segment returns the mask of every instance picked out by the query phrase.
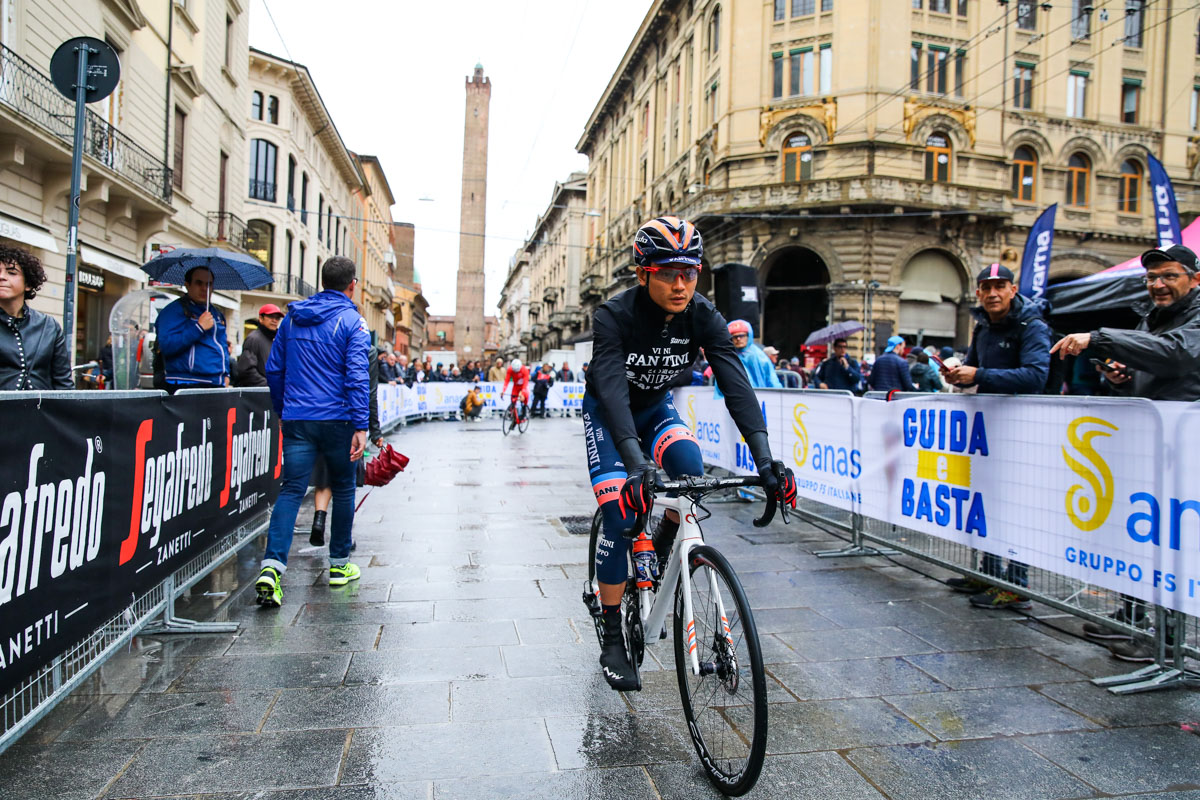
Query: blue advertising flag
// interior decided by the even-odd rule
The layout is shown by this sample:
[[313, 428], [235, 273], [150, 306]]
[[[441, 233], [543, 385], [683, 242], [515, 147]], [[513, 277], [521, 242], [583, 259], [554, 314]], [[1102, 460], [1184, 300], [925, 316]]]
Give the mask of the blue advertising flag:
[[1161, 162], [1152, 155], [1148, 154], [1149, 176], [1153, 193], [1155, 219], [1158, 235], [1158, 248], [1166, 248], [1182, 242], [1181, 229], [1173, 186]]
[[1057, 204], [1051, 204], [1038, 218], [1031, 227], [1024, 248], [1020, 276], [1019, 291], [1021, 295], [1036, 299], [1042, 298], [1046, 292], [1048, 271], [1054, 234], [1054, 227]]

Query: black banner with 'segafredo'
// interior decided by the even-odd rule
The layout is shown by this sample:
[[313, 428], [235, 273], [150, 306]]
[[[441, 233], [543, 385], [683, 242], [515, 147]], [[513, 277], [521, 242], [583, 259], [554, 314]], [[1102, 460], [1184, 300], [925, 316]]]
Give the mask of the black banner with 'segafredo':
[[186, 562], [265, 509], [278, 493], [282, 451], [278, 422], [267, 391], [230, 391], [185, 395], [106, 398], [100, 391], [88, 400], [0, 394], [0, 646], [0, 696], [84, 638]]

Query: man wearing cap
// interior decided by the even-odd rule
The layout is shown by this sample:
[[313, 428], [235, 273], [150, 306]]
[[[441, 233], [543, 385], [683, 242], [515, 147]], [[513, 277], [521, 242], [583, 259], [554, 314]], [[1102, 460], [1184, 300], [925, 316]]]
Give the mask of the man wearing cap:
[[[1148, 298], [1137, 302], [1132, 307], [1142, 318], [1136, 330], [1101, 328], [1096, 331], [1068, 335], [1055, 344], [1053, 350], [1062, 358], [1083, 353], [1108, 360], [1110, 368], [1101, 372], [1115, 394], [1160, 400], [1193, 401], [1200, 399], [1200, 266], [1195, 253], [1186, 246], [1176, 245], [1165, 249], [1152, 249], [1142, 254]], [[1084, 623], [1083, 632], [1090, 638], [1107, 641], [1113, 657], [1132, 662], [1152, 662], [1155, 656], [1153, 643], [1137, 641], [1122, 630], [1094, 623]], [[1132, 596], [1122, 595], [1122, 607], [1111, 615], [1118, 622], [1145, 628], [1150, 624], [1145, 605]]]
[[896, 335], [888, 338], [884, 352], [875, 362], [867, 379], [869, 387], [876, 391], [888, 392], [893, 391], [912, 392], [917, 390], [913, 381], [904, 355], [906, 343], [902, 336]]
[[1149, 297], [1131, 306], [1142, 318], [1136, 330], [1101, 328], [1095, 331], [1068, 335], [1055, 344], [1053, 349], [1062, 359], [1089, 350], [1095, 357], [1113, 359], [1113, 368], [1104, 372], [1104, 376], [1118, 394], [1161, 400], [1194, 401], [1200, 398], [1200, 290], [1200, 266], [1195, 253], [1186, 246], [1177, 245], [1164, 249], [1152, 249], [1142, 254], [1141, 263], [1146, 269], [1145, 282]]
[[238, 385], [245, 387], [267, 387], [266, 367], [277, 330], [284, 316], [283, 310], [273, 304], [265, 304], [259, 310], [256, 330], [248, 334], [243, 344], [242, 352], [237, 362]]
[[[1049, 373], [1050, 329], [1042, 317], [1042, 305], [1018, 294], [1012, 271], [996, 262], [978, 273], [976, 293], [981, 305], [971, 310], [976, 324], [969, 349], [963, 364], [943, 372], [948, 383], [960, 386], [976, 386], [980, 393], [1013, 394], [1040, 394], [1044, 392]], [[955, 578], [946, 582], [958, 591], [972, 592], [970, 603], [976, 607], [1028, 609], [1030, 605], [1029, 599], [1011, 591], [990, 587], [969, 578]], [[1011, 560], [1003, 571], [1001, 557], [985, 552], [981, 566], [984, 573], [1022, 587], [1028, 586], [1027, 565]]]

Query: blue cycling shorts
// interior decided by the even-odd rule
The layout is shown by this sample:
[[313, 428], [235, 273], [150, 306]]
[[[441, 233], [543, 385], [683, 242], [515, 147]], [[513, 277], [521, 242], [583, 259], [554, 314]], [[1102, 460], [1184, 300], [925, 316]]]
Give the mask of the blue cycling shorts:
[[[626, 555], [632, 543], [622, 535], [634, 525], [634, 513], [623, 514], [618, 499], [627, 474], [600, 405], [589, 390], [583, 398], [582, 408], [589, 474], [593, 490], [602, 513], [603, 527], [596, 548], [596, 573], [598, 581], [609, 584], [619, 584], [626, 580], [628, 571]], [[675, 406], [671, 394], [667, 394], [660, 403], [633, 413], [634, 425], [644, 454], [674, 479], [684, 475], [703, 476], [703, 463], [698, 443], [689, 427], [683, 422]]]

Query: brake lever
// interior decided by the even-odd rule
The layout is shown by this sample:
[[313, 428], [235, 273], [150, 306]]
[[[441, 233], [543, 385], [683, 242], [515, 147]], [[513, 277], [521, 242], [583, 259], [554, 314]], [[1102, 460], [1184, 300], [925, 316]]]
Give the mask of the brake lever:
[[777, 499], [774, 494], [768, 494], [766, 501], [766, 507], [762, 517], [753, 521], [755, 527], [763, 528], [770, 524], [775, 514], [777, 506]]

